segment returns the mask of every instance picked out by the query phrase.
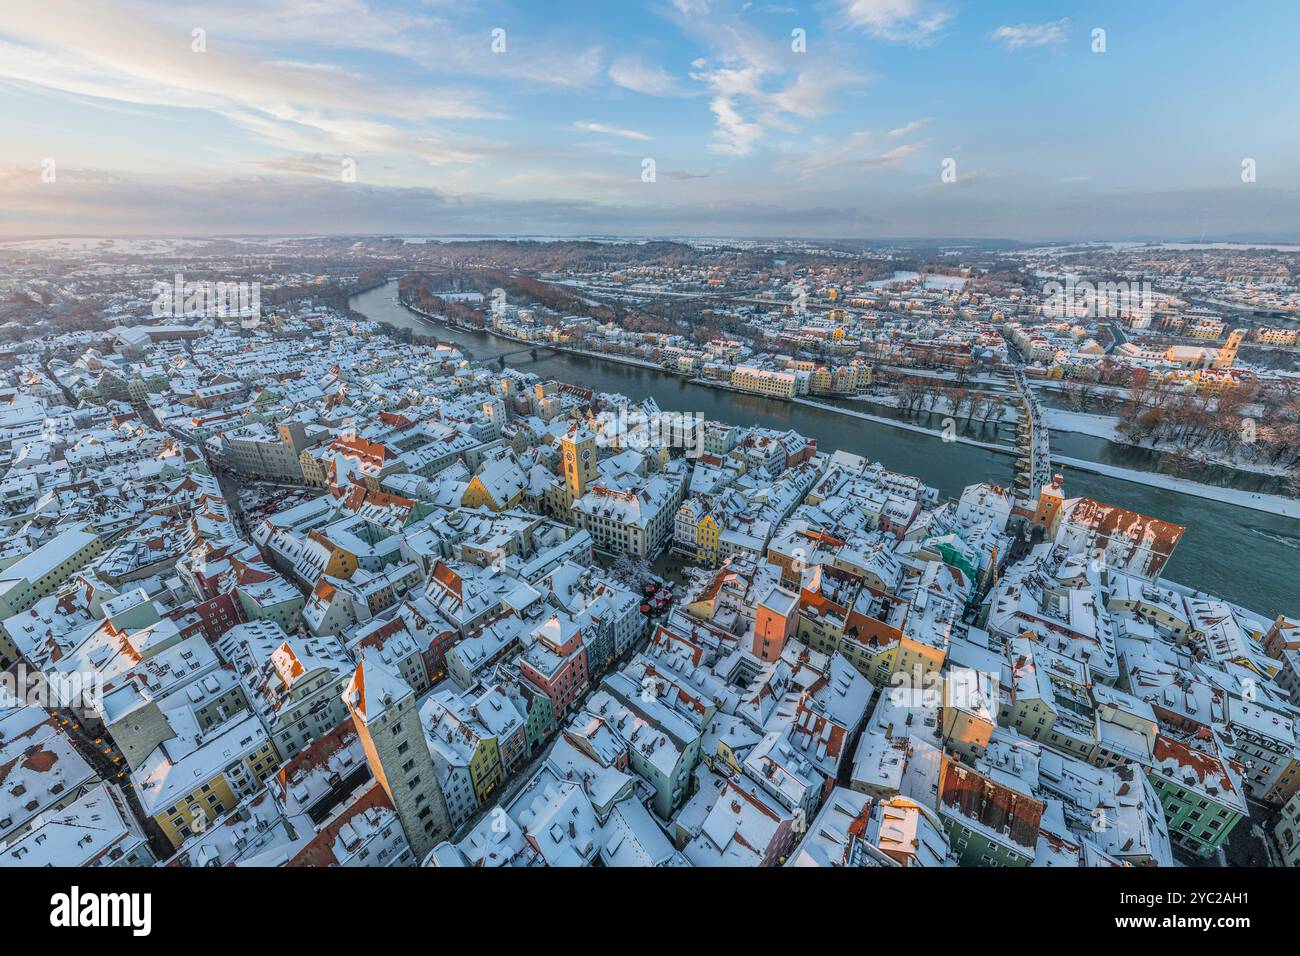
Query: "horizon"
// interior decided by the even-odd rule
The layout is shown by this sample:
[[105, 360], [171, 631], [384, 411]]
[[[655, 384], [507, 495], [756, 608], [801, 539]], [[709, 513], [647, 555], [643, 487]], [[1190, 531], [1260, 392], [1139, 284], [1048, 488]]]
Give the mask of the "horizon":
[[931, 246], [958, 246], [964, 244], [979, 244], [985, 247], [1013, 246], [1028, 249], [1043, 247], [1148, 246], [1234, 247], [1242, 250], [1257, 249], [1300, 251], [1300, 238], [1169, 237], [1076, 239], [1058, 238], [1024, 239], [1002, 236], [887, 236], [751, 235], [700, 233], [659, 234], [579, 233], [484, 233], [340, 232], [271, 233], [149, 233], [127, 234], [89, 233], [56, 233], [0, 236], [0, 246], [38, 242], [84, 240], [104, 242], [154, 242], [285, 241], [355, 239], [359, 240], [545, 242], [673, 243], [688, 244], [695, 242], [854, 244], [866, 246], [920, 245]]

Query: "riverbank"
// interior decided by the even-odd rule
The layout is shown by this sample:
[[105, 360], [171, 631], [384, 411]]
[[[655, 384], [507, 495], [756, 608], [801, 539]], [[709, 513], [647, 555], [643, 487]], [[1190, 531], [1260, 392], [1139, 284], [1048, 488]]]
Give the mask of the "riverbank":
[[589, 351], [547, 342], [540, 342], [521, 338], [489, 327], [477, 328], [462, 326], [451, 322], [446, 317], [430, 313], [410, 305], [399, 298], [397, 304], [423, 319], [458, 331], [484, 334], [525, 347], [542, 349], [585, 357], [591, 359], [611, 362], [645, 368], [671, 375], [681, 376], [684, 374], [666, 368], [652, 361], [625, 356]]
[[1280, 496], [1209, 485], [1161, 474], [1141, 471], [1053, 454], [1052, 463], [1079, 470], [1193, 496], [1292, 519], [1300, 519], [1300, 500]]
[[816, 408], [852, 417], [903, 430], [930, 436], [946, 442], [956, 442], [1010, 456], [1015, 454], [1015, 448], [1009, 445], [979, 440], [957, 435], [946, 437], [941, 431], [910, 423], [836, 406], [801, 398], [794, 398], [794, 403]]
[[[542, 347], [569, 354], [576, 355], [596, 360], [606, 361], [653, 370], [668, 375], [683, 377], [683, 373], [668, 369], [652, 361], [625, 356], [594, 352], [563, 346], [548, 345]], [[507, 338], [511, 337], [501, 336]]]
[[[1279, 516], [1300, 519], [1300, 501], [1279, 496], [1205, 484], [1156, 473], [1053, 454], [1051, 462], [1075, 469], [1165, 490], [1176, 491], [1203, 499], [1219, 501]], [[939, 430], [804, 399], [794, 399], [796, 403], [810, 406], [891, 427], [928, 435], [946, 441], [962, 443], [1006, 455], [1015, 455], [1015, 449], [1011, 446], [958, 436], [947, 438]]]
[[444, 316], [428, 312], [395, 298], [394, 301], [403, 308], [425, 321], [463, 332], [476, 332], [489, 330], [465, 326], [452, 322]]
[[1212, 465], [1237, 471], [1282, 478], [1290, 471], [1286, 468], [1253, 462], [1246, 462], [1227, 454], [1201, 453], [1189, 453], [1184, 449], [1173, 447], [1165, 443], [1145, 444], [1134, 441], [1118, 430], [1119, 417], [1064, 410], [1048, 407], [1046, 411], [1049, 427], [1055, 431], [1062, 431], [1088, 435], [1130, 447], [1175, 456], [1200, 464]]

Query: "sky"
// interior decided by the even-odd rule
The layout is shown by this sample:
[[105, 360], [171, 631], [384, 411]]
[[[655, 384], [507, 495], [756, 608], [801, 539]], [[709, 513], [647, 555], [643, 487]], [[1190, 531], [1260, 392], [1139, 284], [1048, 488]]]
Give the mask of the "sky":
[[0, 236], [311, 234], [733, 236], [737, 237], [1296, 240], [1300, 230], [1300, 3], [1202, 0], [1072, 3], [977, 0], [822, 0], [812, 3], [706, 0], [529, 0], [223, 0], [219, 3], [123, 0], [0, 0]]

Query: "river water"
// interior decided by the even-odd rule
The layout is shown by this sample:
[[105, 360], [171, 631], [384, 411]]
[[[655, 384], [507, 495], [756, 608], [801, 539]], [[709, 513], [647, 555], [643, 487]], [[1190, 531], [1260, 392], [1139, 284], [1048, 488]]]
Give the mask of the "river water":
[[[965, 485], [981, 481], [1010, 485], [1013, 459], [1006, 455], [812, 407], [692, 384], [683, 378], [654, 370], [571, 354], [541, 351], [534, 360], [528, 352], [508, 358], [509, 364], [545, 377], [634, 398], [653, 397], [664, 410], [702, 413], [705, 417], [739, 424], [793, 430], [816, 439], [821, 450], [843, 449], [881, 462], [889, 469], [916, 475], [948, 497], [957, 497]], [[1087, 496], [1185, 526], [1186, 531], [1164, 573], [1168, 578], [1237, 603], [1270, 617], [1278, 613], [1300, 617], [1300, 521], [1105, 476], [1075, 471], [1067, 474], [1066, 491], [1070, 496]], [[466, 349], [480, 361], [519, 349], [520, 345], [485, 333], [459, 331], [421, 318], [395, 302], [396, 282], [353, 296], [351, 307], [371, 319], [431, 336]], [[1139, 468], [1146, 452], [1088, 436], [1053, 434], [1053, 449], [1068, 456]], [[997, 441], [997, 425], [966, 424], [964, 434], [988, 441]], [[885, 418], [892, 410], [875, 404], [855, 403], [851, 406]]]

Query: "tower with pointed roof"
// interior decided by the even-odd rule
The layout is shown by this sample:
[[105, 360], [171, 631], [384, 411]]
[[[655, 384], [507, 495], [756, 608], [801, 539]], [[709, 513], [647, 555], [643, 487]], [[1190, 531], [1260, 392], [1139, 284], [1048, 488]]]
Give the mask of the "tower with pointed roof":
[[417, 860], [423, 860], [433, 847], [452, 834], [445, 799], [420, 722], [414, 691], [400, 675], [377, 658], [363, 657], [343, 695], [373, 774], [389, 798], [398, 815]]

